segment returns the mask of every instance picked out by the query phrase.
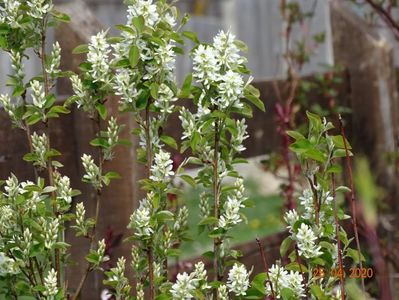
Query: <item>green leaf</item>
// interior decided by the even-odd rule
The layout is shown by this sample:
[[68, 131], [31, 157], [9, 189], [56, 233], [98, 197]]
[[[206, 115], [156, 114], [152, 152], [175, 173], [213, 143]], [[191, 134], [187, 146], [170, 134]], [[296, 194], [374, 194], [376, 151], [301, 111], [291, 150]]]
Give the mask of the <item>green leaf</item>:
[[191, 176], [184, 174], [185, 175], [181, 175], [180, 178], [193, 187], [197, 186], [196, 185], [196, 182], [195, 181]]
[[169, 221], [173, 221], [174, 219], [174, 214], [172, 212], [165, 210], [158, 212], [156, 215], [157, 220], [161, 222]]
[[302, 134], [296, 131], [286, 131], [287, 135], [288, 135], [296, 140], [305, 139], [306, 139]]
[[67, 14], [54, 10], [51, 12], [53, 16], [56, 20], [61, 21], [59, 22], [69, 23], [71, 19], [70, 18], [68, 14], [67, 16]]
[[154, 82], [154, 83], [151, 84], [150, 89], [150, 94], [152, 98], [157, 99], [158, 99], [159, 84], [158, 84]]
[[257, 274], [252, 281], [251, 286], [259, 291], [264, 295], [266, 294], [265, 287], [265, 282], [267, 278], [267, 274], [265, 272], [263, 273]]
[[58, 114], [59, 113], [66, 114], [70, 113], [70, 109], [69, 111], [66, 107], [62, 106], [53, 106], [49, 111], [49, 113], [54, 113]]
[[97, 103], [95, 106], [101, 118], [104, 120], [107, 118], [107, 110], [104, 104], [100, 103]]
[[79, 54], [88, 53], [89, 49], [88, 51], [88, 45], [86, 44], [82, 44], [80, 45], [79, 45], [72, 50], [72, 53], [75, 54]]
[[178, 146], [176, 141], [173, 137], [165, 135], [161, 135], [160, 138], [162, 142], [171, 147], [174, 149], [178, 149]]
[[315, 130], [318, 132], [320, 132], [322, 127], [321, 117], [316, 114], [312, 113], [308, 111], [306, 113], [310, 123], [310, 130]]
[[281, 257], [284, 257], [286, 254], [292, 243], [292, 240], [290, 236], [289, 236], [287, 237], [283, 240], [283, 241], [280, 246], [280, 253]]
[[146, 108], [150, 94], [151, 93], [147, 90], [145, 89], [143, 90], [142, 90], [136, 102], [136, 106], [138, 110], [142, 110], [142, 109]]
[[226, 233], [225, 229], [221, 228], [217, 228], [215, 229], [208, 234], [209, 237], [213, 238], [217, 238], [222, 236]]
[[138, 63], [140, 59], [140, 54], [139, 49], [136, 45], [132, 45], [130, 48], [129, 53], [129, 58], [130, 66], [133, 68], [135, 68]]
[[244, 97], [248, 100], [259, 109], [264, 112], [265, 112], [265, 108], [264, 104], [259, 98], [252, 94], [244, 91]]
[[179, 96], [182, 98], [186, 98], [190, 96], [190, 92], [192, 83], [192, 78], [193, 78], [191, 73], [189, 74], [188, 74], [184, 80], [181, 90], [181, 92]]
[[90, 141], [90, 145], [94, 146], [95, 147], [101, 147], [106, 148], [108, 145], [107, 140], [104, 138], [99, 137], [97, 138], [96, 138]]
[[243, 41], [239, 40], [235, 40], [234, 43], [242, 52], [248, 52], [248, 48], [246, 44]]
[[282, 288], [280, 293], [283, 300], [297, 300], [297, 299], [294, 294], [294, 293], [291, 289], [287, 288]]
[[310, 287], [311, 293], [317, 298], [315, 299], [322, 300], [326, 300], [328, 299], [323, 292], [320, 287], [321, 286], [315, 285], [317, 284], [312, 284]]
[[18, 86], [20, 85], [16, 86], [15, 87], [12, 94], [13, 97], [18, 97], [22, 95], [25, 92], [25, 88], [22, 86]]
[[139, 17], [134, 17], [132, 20], [132, 22], [138, 33], [141, 33], [143, 31], [144, 27], [145, 21], [143, 16], [137, 16]]
[[214, 217], [210, 216], [211, 217], [208, 217], [202, 220], [197, 224], [199, 225], [211, 225], [216, 224], [218, 223], [218, 219]]
[[250, 83], [245, 89], [247, 92], [259, 98], [260, 97], [260, 93], [259, 89], [258, 89], [252, 85]]
[[[346, 252], [347, 256], [351, 257], [353, 261], [355, 264], [359, 264], [360, 263], [359, 258], [359, 253], [357, 249], [349, 248], [347, 248]], [[365, 260], [365, 258], [361, 252], [360, 254], [360, 258], [363, 263]]]
[[[330, 136], [330, 137], [334, 143], [334, 144], [337, 148], [341, 148], [343, 149], [345, 148], [344, 139], [342, 135], [337, 135], [335, 136]], [[352, 149], [352, 148], [348, 140], [346, 139], [347, 150], [348, 149]]]
[[109, 179], [119, 179], [122, 177], [119, 175], [120, 174], [114, 171], [109, 171], [111, 172], [107, 172], [104, 176], [108, 178]]
[[131, 34], [135, 34], [135, 31], [130, 27], [125, 25], [117, 24], [119, 25], [115, 25], [115, 28], [121, 31], [126, 32]]
[[198, 38], [196, 33], [191, 31], [185, 31], [181, 34], [185, 37], [197, 44], [200, 44], [200, 42]]

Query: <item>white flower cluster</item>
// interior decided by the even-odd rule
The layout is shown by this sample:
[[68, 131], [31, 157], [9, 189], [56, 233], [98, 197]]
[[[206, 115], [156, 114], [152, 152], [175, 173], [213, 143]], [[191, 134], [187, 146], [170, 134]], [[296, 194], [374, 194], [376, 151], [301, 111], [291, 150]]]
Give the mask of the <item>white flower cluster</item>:
[[178, 231], [186, 228], [187, 227], [188, 219], [189, 212], [186, 206], [182, 206], [179, 210], [173, 227], [175, 231]]
[[19, 13], [20, 5], [21, 7], [21, 2], [16, 0], [3, 0], [3, 6], [0, 7], [0, 22], [9, 24], [12, 28], [15, 28], [20, 27], [19, 21], [22, 19], [22, 15]]
[[241, 119], [243, 120], [238, 120], [237, 119], [235, 129], [237, 131], [232, 133], [231, 142], [231, 146], [235, 151], [239, 153], [247, 149], [242, 145], [243, 141], [249, 137], [246, 130], [247, 129], [247, 125], [245, 123], [245, 119]]
[[18, 195], [19, 191], [19, 183], [17, 177], [13, 174], [11, 174], [6, 181], [5, 192], [6, 192], [5, 195], [8, 196], [9, 199], [12, 200]]
[[106, 247], [105, 240], [103, 239], [99, 241], [98, 240], [98, 245], [97, 254], [99, 258], [99, 261], [100, 263], [105, 261], [108, 260], [108, 257], [105, 256], [105, 251]]
[[125, 69], [120, 69], [122, 70], [118, 70], [115, 76], [114, 88], [115, 92], [116, 95], [121, 96], [121, 104], [133, 104], [134, 100], [139, 94], [136, 88], [136, 82], [132, 80], [133, 75], [131, 70]]
[[[285, 288], [290, 289], [293, 293], [293, 294], [296, 299], [300, 299], [305, 296], [305, 291], [304, 286], [302, 282], [303, 281], [302, 277], [300, 273], [295, 271], [289, 271], [289, 272], [282, 267], [278, 265], [273, 264], [271, 268], [270, 268], [268, 272], [269, 274], [270, 280], [273, 286], [273, 290], [277, 299], [280, 299], [281, 297], [280, 291]], [[266, 291], [267, 295], [271, 296], [272, 294], [269, 282], [266, 285]]]
[[43, 231], [42, 236], [44, 239], [45, 246], [47, 249], [51, 249], [55, 244], [57, 242], [59, 229], [60, 224], [58, 218], [55, 218], [51, 220], [43, 220]]
[[15, 219], [15, 215], [13, 210], [11, 206], [9, 205], [5, 205], [0, 207], [0, 233], [5, 234], [7, 233], [16, 226]]
[[37, 162], [39, 166], [45, 168], [47, 163], [47, 153], [49, 145], [48, 138], [46, 134], [38, 135], [35, 131], [31, 136], [33, 155], [34, 153], [37, 157]]
[[115, 282], [116, 286], [114, 286], [116, 294], [116, 298], [119, 299], [124, 299], [128, 298], [127, 295], [129, 295], [130, 289], [129, 281], [128, 280], [125, 276], [125, 266], [126, 260], [124, 257], [120, 257], [117, 262], [117, 265], [108, 272], [110, 274], [108, 280], [114, 282]]
[[216, 86], [219, 94], [210, 100], [212, 104], [223, 110], [230, 107], [234, 106], [238, 108], [242, 107], [239, 101], [243, 94], [245, 83], [240, 73], [236, 71], [237, 67], [246, 61], [239, 54], [239, 49], [235, 44], [235, 36], [228, 32], [221, 31], [215, 36], [213, 45], [199, 45], [193, 55], [193, 75], [198, 81], [203, 84], [206, 89], [209, 89], [211, 85]]
[[151, 169], [151, 174], [150, 179], [157, 182], [166, 182], [168, 181], [170, 177], [174, 175], [174, 172], [172, 171], [173, 167], [173, 162], [171, 159], [170, 153], [166, 152], [161, 149], [160, 149], [158, 153], [155, 154], [153, 166], [152, 164]]
[[136, 286], [136, 299], [139, 300], [144, 300], [145, 295], [144, 292], [144, 288], [142, 283], [137, 283]]
[[44, 93], [42, 84], [38, 81], [37, 80], [33, 80], [31, 83], [33, 105], [40, 109], [43, 109], [46, 101], [45, 97], [45, 93]]
[[146, 199], [145, 197], [140, 203], [140, 204], [139, 208], [134, 211], [130, 218], [129, 228], [135, 229], [135, 235], [141, 237], [149, 237], [153, 233], [153, 229], [151, 227], [150, 223], [152, 207], [150, 203], [147, 198], [148, 198], [148, 195]]
[[14, 72], [14, 76], [22, 83], [23, 80], [25, 75], [23, 66], [22, 61], [22, 56], [20, 52], [13, 50], [11, 50], [10, 55], [9, 53], [11, 60], [11, 66]]
[[163, 84], [160, 85], [158, 93], [158, 97], [159, 98], [155, 99], [154, 105], [158, 108], [159, 108], [162, 114], [171, 114], [173, 110], [174, 106], [172, 103], [177, 100], [173, 92], [167, 85], [163, 83]]
[[28, 11], [28, 15], [29, 15], [34, 18], [38, 19], [42, 19], [45, 15], [51, 11], [53, 7], [52, 2], [51, 0], [29, 0], [31, 1], [27, 1], [27, 5], [31, 8]]
[[29, 228], [26, 228], [23, 233], [23, 238], [21, 244], [21, 248], [25, 257], [25, 258], [29, 257], [30, 250], [32, 245], [32, 234]]
[[293, 227], [295, 223], [295, 222], [299, 220], [299, 217], [297, 211], [294, 209], [291, 210], [285, 213], [284, 219], [285, 221], [288, 225], [287, 227], [292, 234], [293, 232]]
[[84, 180], [91, 183], [96, 187], [99, 187], [101, 184], [99, 177], [101, 176], [99, 167], [95, 164], [93, 159], [91, 155], [83, 154], [82, 158], [82, 163], [86, 173], [83, 177]]
[[181, 109], [180, 113], [179, 118], [182, 122], [183, 133], [181, 138], [182, 140], [187, 139], [188, 139], [192, 136], [194, 132], [198, 131], [197, 127], [196, 126], [196, 120], [194, 115], [187, 109], [183, 106]]
[[218, 299], [223, 300], [227, 300], [229, 299], [228, 292], [227, 288], [225, 284], [223, 284], [219, 286], [217, 290], [218, 298]]
[[43, 294], [49, 298], [46, 299], [54, 299], [53, 297], [58, 294], [57, 279], [57, 272], [53, 269], [51, 269], [48, 273], [46, 277], [44, 279], [44, 286], [45, 290], [44, 290]]
[[61, 176], [58, 172], [55, 178], [55, 184], [57, 188], [57, 200], [65, 201], [66, 203], [70, 204], [72, 201], [72, 189], [70, 186], [70, 178], [67, 176]]
[[72, 88], [74, 92], [78, 99], [76, 101], [78, 108], [82, 107], [86, 109], [90, 106], [91, 102], [91, 98], [86, 91], [83, 86], [83, 84], [81, 80], [78, 75], [72, 75], [70, 78], [72, 84]]
[[6, 113], [8, 114], [14, 125], [20, 128], [23, 128], [23, 124], [21, 119], [16, 116], [17, 105], [12, 102], [10, 96], [6, 94], [1, 94], [0, 97], [0, 106], [1, 104], [3, 108]]
[[147, 26], [153, 27], [159, 21], [160, 17], [156, 6], [153, 2], [152, 0], [134, 0], [132, 6], [131, 4], [128, 8], [128, 25], [133, 25], [133, 19], [136, 17], [142, 16]]
[[13, 259], [9, 257], [5, 254], [2, 252], [0, 252], [0, 277], [9, 274], [17, 274], [19, 270], [18, 265], [18, 263]]
[[312, 229], [308, 224], [302, 223], [300, 227], [294, 237], [297, 243], [298, 247], [299, 254], [302, 255], [307, 258], [313, 258], [321, 255], [322, 254], [320, 246], [316, 245], [317, 236], [314, 233]]
[[178, 273], [176, 282], [172, 286], [170, 291], [172, 295], [172, 299], [176, 300], [180, 300], [191, 299], [194, 297], [194, 292], [198, 287], [204, 290], [209, 288], [206, 282], [207, 278], [207, 275], [204, 264], [202, 262], [198, 262], [195, 266], [194, 271], [190, 273], [190, 275], [185, 272], [181, 274], [182, 273]]
[[236, 296], [245, 296], [247, 291], [249, 287], [249, 274], [244, 265], [235, 263], [228, 273], [227, 286], [229, 290], [229, 291], [233, 292]]
[[86, 213], [84, 205], [82, 202], [81, 202], [76, 205], [76, 214], [75, 212], [76, 218], [76, 227], [80, 233], [84, 236], [88, 235], [87, 234], [87, 229], [85, 219], [85, 215]]
[[110, 71], [110, 65], [108, 57], [111, 51], [110, 45], [108, 43], [106, 38], [107, 32], [101, 31], [96, 36], [92, 36], [88, 47], [89, 51], [87, 55], [87, 60], [92, 64], [91, 68], [90, 73], [94, 80], [94, 82], [99, 82], [108, 83], [109, 79]]
[[108, 125], [106, 133], [107, 142], [108, 146], [104, 151], [104, 159], [107, 160], [111, 160], [113, 157], [113, 148], [118, 144], [119, 140], [119, 135], [120, 127], [117, 123], [116, 119], [112, 116], [108, 122]]
[[206, 193], [207, 192], [202, 192], [200, 195], [200, 200], [199, 205], [202, 219], [203, 218], [207, 218], [210, 214], [210, 209], [209, 198]]
[[235, 181], [235, 194], [227, 196], [227, 200], [224, 204], [224, 213], [220, 216], [218, 226], [219, 228], [223, 228], [227, 230], [233, 226], [239, 224], [242, 220], [240, 214], [240, 208], [246, 207], [241, 203], [247, 199], [243, 196], [245, 191], [243, 183], [243, 179], [240, 178]]
[[54, 78], [61, 70], [59, 69], [61, 60], [61, 48], [58, 42], [56, 42], [53, 44], [53, 48], [50, 57], [50, 64], [46, 71], [49, 73], [52, 78]]

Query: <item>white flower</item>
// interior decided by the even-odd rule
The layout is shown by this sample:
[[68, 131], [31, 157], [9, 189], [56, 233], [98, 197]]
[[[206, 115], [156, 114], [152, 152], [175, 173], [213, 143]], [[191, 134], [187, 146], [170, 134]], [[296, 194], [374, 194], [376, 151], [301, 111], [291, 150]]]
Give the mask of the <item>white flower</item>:
[[200, 201], [199, 205], [202, 219], [203, 218], [207, 218], [210, 214], [210, 211], [209, 198], [206, 193], [207, 192], [202, 192], [200, 195]]
[[53, 50], [52, 50], [50, 58], [51, 58], [50, 65], [46, 71], [52, 76], [54, 77], [56, 74], [60, 72], [59, 65], [60, 67], [61, 57], [61, 50], [60, 46], [58, 42], [55, 42], [53, 46]]
[[94, 186], [98, 187], [102, 184], [99, 180], [100, 172], [99, 167], [95, 164], [93, 159], [91, 155], [83, 154], [82, 159], [81, 157], [82, 163], [86, 173], [83, 177], [83, 179], [93, 184]]
[[174, 172], [172, 171], [173, 167], [173, 162], [170, 158], [170, 153], [159, 150], [159, 152], [155, 155], [154, 159], [154, 163], [151, 167], [151, 174], [150, 179], [154, 181], [160, 182], [164, 182], [168, 180], [170, 176], [174, 176]]
[[154, 1], [150, 0], [135, 0], [133, 4], [128, 7], [128, 25], [133, 25], [132, 20], [136, 17], [141, 16], [143, 17], [146, 24], [146, 25], [151, 27], [155, 25], [159, 20], [159, 14], [158, 14], [156, 5], [152, 3]]
[[192, 299], [193, 297], [192, 293], [195, 291], [197, 283], [197, 279], [193, 277], [193, 273], [189, 275], [185, 272], [182, 274], [178, 274], [177, 277], [176, 283], [173, 284], [171, 290], [172, 298], [176, 300]]
[[18, 263], [11, 258], [6, 255], [5, 253], [1, 252], [0, 253], [0, 276], [3, 276], [9, 274], [15, 274], [19, 273]]
[[233, 267], [230, 270], [228, 276], [227, 282], [227, 286], [229, 289], [229, 291], [234, 292], [236, 296], [245, 296], [246, 292], [249, 287], [249, 274], [246, 269], [244, 265], [235, 263]]
[[321, 250], [320, 252], [321, 247], [316, 245], [315, 242], [317, 238], [312, 229], [307, 224], [303, 223], [302, 223], [295, 236], [295, 240], [297, 241], [299, 254], [302, 255], [307, 258], [313, 258], [318, 256], [322, 254]]
[[45, 288], [44, 292], [43, 292], [45, 296], [51, 297], [56, 295], [58, 293], [57, 282], [57, 272], [53, 269], [51, 269], [48, 273], [46, 277], [44, 279], [44, 288]]
[[230, 229], [232, 225], [234, 225], [238, 224], [242, 221], [241, 217], [239, 213], [240, 209], [244, 207], [240, 200], [234, 197], [228, 196], [227, 200], [224, 205], [224, 212], [222, 216], [220, 217], [218, 225], [220, 228], [229, 229]]
[[289, 225], [287, 227], [290, 231], [292, 228], [296, 221], [298, 221], [299, 217], [296, 210], [294, 209], [291, 210], [285, 213], [284, 219], [287, 224]]
[[174, 27], [176, 25], [176, 21], [175, 17], [171, 14], [170, 13], [166, 13], [163, 17], [163, 20], [172, 27]]
[[154, 105], [160, 109], [161, 113], [166, 114], [171, 114], [173, 110], [174, 106], [172, 103], [177, 100], [177, 97], [175, 97], [173, 91], [164, 83], [160, 85], [158, 93], [158, 97], [159, 98], [155, 99]]
[[59, 175], [55, 177], [55, 184], [57, 188], [57, 199], [60, 200], [64, 201], [69, 204], [72, 202], [72, 189], [70, 186], [70, 178], [67, 176], [61, 176]]
[[153, 230], [150, 225], [151, 213], [151, 205], [145, 197], [140, 203], [140, 204], [139, 208], [134, 211], [130, 218], [130, 220], [129, 227], [135, 229], [135, 235], [142, 237], [143, 236], [150, 236], [153, 232]]
[[235, 44], [235, 36], [229, 32], [220, 31], [214, 38], [213, 46], [217, 51], [217, 58], [221, 64], [226, 66], [229, 68], [234, 68], [239, 65], [245, 62], [245, 59], [239, 55], [240, 50]]
[[126, 104], [131, 104], [139, 94], [136, 88], [136, 83], [131, 79], [133, 75], [132, 75], [131, 71], [126, 69], [121, 69], [123, 70], [118, 70], [117, 74], [115, 76], [115, 80], [114, 84], [115, 94], [121, 96], [121, 103]]
[[37, 161], [36, 161], [39, 166], [45, 168], [47, 163], [47, 153], [49, 145], [48, 137], [43, 133], [42, 135], [38, 135], [35, 131], [31, 136], [33, 152], [37, 157]]
[[136, 297], [137, 295], [136, 299], [139, 300], [144, 300], [144, 295], [145, 297], [143, 285], [144, 284], [138, 283], [136, 285]]
[[314, 206], [313, 192], [309, 189], [305, 189], [303, 192], [302, 196], [299, 197], [300, 203], [304, 208], [305, 210], [304, 217], [305, 219], [309, 219], [313, 218], [315, 209]]
[[22, 244], [23, 253], [25, 257], [29, 257], [30, 247], [31, 249], [32, 243], [32, 234], [29, 228], [26, 228], [24, 231], [23, 235]]
[[45, 104], [46, 99], [45, 98], [45, 94], [43, 90], [43, 87], [39, 81], [35, 80], [34, 79], [31, 83], [32, 94], [32, 98], [34, 106], [39, 107], [37, 108], [43, 109]]
[[228, 300], [229, 298], [227, 289], [226, 285], [223, 284], [219, 286], [217, 290], [218, 295], [218, 299], [223, 300]]
[[5, 22], [8, 24], [13, 28], [21, 27], [19, 23], [18, 23], [22, 18], [22, 14], [19, 13], [19, 9], [21, 4], [21, 2], [16, 0], [3, 0], [4, 6], [0, 7], [0, 20], [2, 23]]
[[43, 225], [43, 232], [45, 232], [41, 234], [44, 239], [46, 249], [51, 249], [55, 244], [56, 243], [58, 238], [59, 224], [59, 218], [55, 218], [50, 221], [45, 221]]
[[10, 55], [9, 53], [11, 60], [11, 66], [13, 70], [15, 72], [14, 76], [15, 75], [21, 83], [25, 75], [22, 62], [22, 57], [21, 53], [15, 50], [11, 50]]
[[90, 73], [93, 78], [95, 83], [97, 81], [107, 83], [109, 79], [110, 71], [110, 65], [108, 57], [111, 50], [110, 46], [107, 42], [106, 38], [107, 32], [101, 31], [96, 36], [92, 36], [88, 47], [89, 51], [87, 55], [87, 59], [92, 65], [92, 69], [91, 67]]
[[189, 214], [188, 210], [186, 206], [182, 206], [179, 210], [179, 211], [177, 215], [176, 220], [174, 224], [174, 230], [177, 231], [178, 231], [187, 227], [188, 215]]
[[17, 177], [13, 174], [11, 174], [8, 178], [5, 183], [6, 183], [5, 190], [9, 199], [13, 198], [18, 194], [19, 190], [19, 183]]
[[195, 120], [195, 118], [193, 114], [183, 106], [181, 109], [179, 118], [182, 122], [183, 133], [181, 138], [182, 140], [186, 139], [190, 139], [193, 134], [193, 133], [197, 131]]
[[299, 272], [290, 270], [290, 272], [283, 277], [282, 276], [281, 284], [284, 288], [288, 288], [292, 290], [296, 298], [299, 299], [305, 296], [304, 289], [302, 282], [303, 279], [301, 274]]
[[203, 83], [208, 88], [209, 84], [218, 80], [219, 76], [220, 65], [217, 59], [217, 53], [215, 49], [211, 46], [206, 46], [201, 44], [194, 52], [193, 61], [193, 75], [198, 81]]
[[161, 45], [155, 49], [154, 56], [154, 58], [157, 64], [157, 69], [161, 70], [167, 74], [169, 76], [174, 73], [175, 61], [175, 53], [173, 49], [174, 45], [170, 43], [165, 45]]
[[11, 206], [7, 205], [0, 207], [0, 232], [4, 234], [5, 233], [6, 233], [16, 226], [14, 212]]
[[242, 76], [238, 73], [231, 70], [228, 70], [225, 74], [220, 76], [219, 93], [222, 96], [212, 101], [222, 109], [228, 108], [233, 105], [238, 105], [239, 108], [243, 106], [238, 103], [243, 94], [244, 82]]
[[247, 129], [247, 125], [245, 123], [245, 119], [241, 119], [243, 120], [236, 120], [236, 132], [232, 134], [231, 142], [231, 146], [235, 151], [239, 153], [247, 149], [242, 144], [244, 140], [246, 140], [249, 136], [246, 130]]
[[85, 208], [83, 203], [81, 202], [76, 205], [76, 226], [80, 233], [84, 236], [88, 235], [87, 234], [87, 229], [85, 221], [85, 215], [86, 213]]
[[50, 1], [46, 0], [30, 0], [32, 1], [27, 1], [27, 4], [30, 8], [27, 13], [34, 18], [39, 19], [43, 19], [44, 15], [48, 13], [52, 10], [53, 6]]

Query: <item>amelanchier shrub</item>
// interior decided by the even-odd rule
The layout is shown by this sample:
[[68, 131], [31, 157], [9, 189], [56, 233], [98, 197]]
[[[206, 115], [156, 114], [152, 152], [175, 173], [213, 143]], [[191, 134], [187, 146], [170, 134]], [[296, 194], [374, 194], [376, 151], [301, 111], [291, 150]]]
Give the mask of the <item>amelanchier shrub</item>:
[[[343, 276], [321, 275], [314, 271], [321, 266], [327, 270], [336, 268], [339, 275], [343, 273], [343, 258], [352, 257], [355, 263], [361, 255], [349, 247], [350, 242], [338, 221], [347, 217], [336, 205], [335, 194], [345, 187], [336, 188], [334, 174], [339, 173], [341, 167], [333, 161], [346, 154], [342, 137], [328, 135], [332, 125], [309, 112], [310, 129], [307, 137], [293, 131], [288, 133], [295, 141], [290, 148], [297, 154], [309, 186], [300, 198], [301, 206], [285, 215], [289, 234], [281, 246], [281, 255], [289, 258], [274, 264], [250, 281], [251, 267], [239, 263], [240, 252], [230, 249], [230, 235], [235, 226], [245, 220], [240, 208], [252, 205], [245, 195], [244, 180], [235, 169], [235, 165], [246, 162], [240, 155], [245, 149], [243, 143], [248, 137], [245, 119], [252, 116], [251, 104], [264, 111], [258, 90], [252, 86], [243, 52], [247, 48], [229, 32], [220, 31], [211, 44], [201, 43], [193, 32], [181, 31], [189, 16], [180, 17], [178, 9], [164, 0], [128, 0], [127, 24], [115, 26], [122, 33], [111, 38], [105, 30], [92, 37], [88, 45], [77, 46], [74, 53], [87, 53], [87, 60], [80, 65], [80, 74], [59, 71], [61, 48], [56, 42], [50, 53], [46, 53], [46, 36], [48, 28], [60, 22], [67, 22], [69, 17], [54, 10], [51, 0], [14, 1], [4, 0], [0, 3], [0, 46], [9, 54], [13, 71], [7, 83], [12, 89], [12, 94], [2, 94], [0, 99], [14, 126], [26, 132], [26, 140], [31, 150], [23, 158], [33, 165], [35, 177], [30, 181], [21, 181], [13, 174], [6, 180], [0, 198], [0, 296], [10, 299], [59, 299], [78, 299], [90, 271], [102, 271], [102, 263], [107, 260], [104, 240], [100, 240], [96, 231], [103, 188], [119, 175], [114, 172], [103, 173], [103, 165], [114, 157], [113, 149], [118, 145], [127, 143], [118, 137], [122, 127], [114, 117], [108, 115], [105, 103], [110, 97], [117, 94], [121, 111], [131, 114], [137, 124], [135, 134], [139, 137], [138, 160], [146, 166], [147, 174], [141, 185], [146, 194], [126, 225], [132, 234], [126, 242], [132, 243], [132, 256], [128, 265], [125, 257], [119, 258], [115, 267], [105, 272], [105, 283], [118, 299], [143, 299], [146, 290], [150, 299], [222, 299], [237, 298], [260, 299], [267, 296], [271, 299], [328, 299], [344, 297]], [[80, 193], [70, 186], [70, 179], [62, 173], [62, 164], [54, 158], [62, 154], [50, 146], [49, 123], [60, 114], [67, 114], [69, 105], [74, 105], [86, 112], [97, 126], [97, 137], [90, 142], [99, 151], [96, 157], [83, 153], [82, 162], [85, 172], [82, 177], [96, 192], [96, 211], [93, 218], [87, 218], [84, 203], [78, 203], [72, 214], [72, 198]], [[212, 276], [208, 275], [204, 262], [198, 262], [191, 273], [182, 273], [172, 280], [168, 270], [168, 258], [179, 256], [179, 245], [189, 239], [187, 232], [188, 209], [183, 205], [177, 209], [168, 202], [168, 195], [182, 193], [172, 183], [179, 178], [191, 185], [203, 188], [199, 205], [202, 219], [198, 226], [201, 232], [206, 231], [215, 246], [203, 256], [212, 261]], [[76, 234], [90, 241], [86, 270], [77, 288], [72, 291], [67, 285], [65, 274], [70, 245], [63, 240], [68, 220]], [[182, 46], [188, 38], [195, 45], [189, 55], [193, 62], [193, 73], [187, 76], [181, 88], [177, 85], [174, 72], [177, 54], [184, 54]], [[58, 77], [70, 76], [74, 94], [62, 105], [58, 105], [53, 89]], [[163, 132], [170, 114], [179, 112], [183, 132], [180, 143]], [[40, 59], [42, 67], [34, 78], [25, 78], [24, 64], [30, 53]], [[186, 158], [175, 171], [172, 165], [171, 152], [173, 148], [187, 153]], [[198, 173], [194, 178], [184, 173], [184, 167], [190, 164], [198, 166]], [[134, 270], [135, 287], [125, 275], [126, 267]], [[185, 99], [189, 106], [178, 107], [177, 99]], [[40, 130], [33, 131], [31, 126], [41, 122]]]

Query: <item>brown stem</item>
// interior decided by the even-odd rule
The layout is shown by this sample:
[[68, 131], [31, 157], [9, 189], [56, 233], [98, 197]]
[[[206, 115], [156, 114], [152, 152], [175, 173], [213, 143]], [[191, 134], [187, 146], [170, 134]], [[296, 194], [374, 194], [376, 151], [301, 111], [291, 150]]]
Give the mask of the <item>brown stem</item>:
[[263, 265], [267, 278], [267, 283], [269, 283], [271, 290], [272, 295], [272, 299], [276, 299], [275, 293], [274, 291], [273, 284], [270, 279], [269, 273], [269, 269], [264, 250], [263, 246], [261, 242], [257, 237], [256, 240], [259, 248], [259, 250], [261, 257]]
[[[97, 225], [99, 217], [101, 202], [101, 187], [97, 187], [96, 192], [96, 196], [95, 200], [96, 202], [96, 206], [94, 222], [91, 233], [89, 236], [90, 244], [89, 250], [94, 249], [97, 239]], [[79, 296], [87, 279], [88, 275], [92, 270], [90, 263], [88, 263], [85, 271], [74, 294], [71, 299], [76, 300]], [[101, 175], [102, 173], [104, 159], [102, 149], [98, 146], [98, 161], [99, 171]], [[97, 114], [96, 125], [97, 126], [96, 130], [100, 135], [101, 129], [101, 119], [99, 114]]]
[[399, 25], [393, 18], [389, 10], [386, 10], [381, 6], [376, 3], [372, 0], [365, 0], [372, 8], [385, 22], [391, 29], [396, 39], [399, 39]]
[[[219, 176], [218, 172], [219, 156], [219, 145], [220, 141], [219, 132], [219, 122], [217, 119], [215, 127], [214, 146], [213, 171], [213, 185], [214, 207], [214, 217], [219, 220], [220, 214], [220, 209], [219, 186]], [[214, 244], [213, 248], [214, 256], [213, 260], [214, 276], [214, 281], [218, 281], [222, 279], [223, 275], [219, 273], [221, 265], [219, 254], [221, 241], [220, 238], [214, 238]], [[218, 300], [218, 295], [216, 289], [214, 289], [214, 299]]]
[[[339, 116], [339, 120], [341, 133], [343, 140], [346, 156], [346, 161], [349, 178], [349, 182], [351, 191], [351, 204], [352, 222], [355, 238], [358, 255], [359, 263], [360, 268], [363, 269], [363, 265], [362, 263], [359, 236], [358, 232], [357, 217], [356, 200], [353, 181], [353, 176], [351, 162], [344, 128], [341, 116]], [[363, 293], [365, 293], [365, 285], [364, 278], [361, 278], [361, 281]]]
[[305, 275], [303, 270], [299, 253], [297, 243], [295, 246], [296, 257], [296, 261], [299, 267], [300, 272], [302, 277], [304, 286], [305, 288], [305, 292], [307, 296], [308, 297], [305, 299], [310, 299], [309, 292], [307, 284]]
[[338, 252], [338, 259], [339, 273], [341, 293], [341, 300], [345, 299], [346, 290], [345, 292], [345, 284], [344, 273], [343, 264], [342, 253], [341, 249], [342, 249], [340, 237], [339, 238], [340, 226], [337, 212], [336, 195], [336, 186], [335, 177], [333, 172], [331, 176], [332, 184], [333, 195], [334, 215], [336, 231], [336, 235]]
[[149, 274], [149, 291], [150, 295], [149, 296], [150, 300], [154, 300], [155, 299], [155, 295], [154, 276], [154, 267], [153, 265], [154, 261], [153, 254], [153, 250], [151, 246], [148, 246], [147, 251], [148, 266]]

